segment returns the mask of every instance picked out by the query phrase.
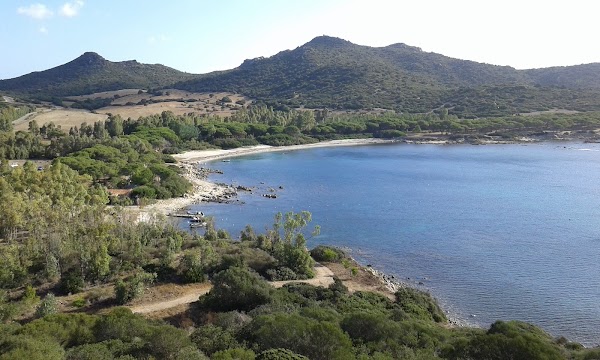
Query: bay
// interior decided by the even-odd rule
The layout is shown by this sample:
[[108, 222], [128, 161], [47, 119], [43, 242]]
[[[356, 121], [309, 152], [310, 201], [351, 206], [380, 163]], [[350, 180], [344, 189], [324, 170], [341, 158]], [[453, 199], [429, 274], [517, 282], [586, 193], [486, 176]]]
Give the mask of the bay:
[[[247, 223], [259, 231], [271, 226], [275, 212], [309, 210], [313, 215], [313, 223], [321, 225], [321, 235], [309, 240], [309, 245], [326, 244], [350, 248], [355, 259], [431, 292], [454, 317], [474, 325], [487, 327], [496, 320], [522, 320], [538, 325], [555, 336], [563, 336], [591, 347], [600, 343], [600, 144], [540, 143], [523, 145], [450, 146], [394, 144], [316, 149], [258, 154], [209, 164], [213, 168], [223, 169], [224, 174], [211, 176], [212, 181], [257, 188], [252, 195], [241, 193], [237, 204], [203, 204], [191, 207], [215, 217], [217, 227], [226, 229], [236, 237]], [[263, 198], [272, 189], [276, 191], [277, 199]]]

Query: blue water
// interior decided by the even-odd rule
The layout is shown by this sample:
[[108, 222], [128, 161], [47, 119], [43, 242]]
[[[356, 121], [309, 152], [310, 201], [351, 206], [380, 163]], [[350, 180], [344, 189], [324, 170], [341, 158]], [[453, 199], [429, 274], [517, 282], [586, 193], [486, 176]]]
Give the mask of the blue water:
[[[349, 248], [359, 261], [414, 283], [422, 282], [453, 316], [479, 326], [487, 327], [496, 320], [518, 319], [538, 325], [555, 336], [565, 336], [588, 346], [600, 344], [600, 144], [545, 143], [532, 145], [454, 146], [400, 144], [312, 149], [283, 153], [268, 153], [233, 159], [229, 162], [214, 162], [209, 166], [223, 170], [224, 174], [211, 177], [213, 181], [258, 187], [254, 195], [241, 195], [242, 205], [203, 204], [193, 208], [215, 216], [218, 227], [225, 228], [235, 235], [248, 223], [258, 230], [271, 226], [275, 212], [309, 210], [313, 215], [313, 223], [321, 225], [321, 235], [309, 241], [309, 247], [322, 243]], [[257, 194], [267, 193], [269, 187], [277, 189], [278, 199], [266, 199]]]

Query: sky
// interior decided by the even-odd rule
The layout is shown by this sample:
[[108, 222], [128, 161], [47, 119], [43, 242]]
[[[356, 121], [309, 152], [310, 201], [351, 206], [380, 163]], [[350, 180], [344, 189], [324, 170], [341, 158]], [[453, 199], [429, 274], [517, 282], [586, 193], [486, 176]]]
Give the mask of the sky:
[[600, 48], [597, 43], [600, 4], [590, 0], [518, 0], [294, 0], [232, 0], [228, 1], [180, 0], [0, 0], [0, 79], [12, 78], [34, 71], [41, 71], [70, 61], [87, 51], [94, 51], [110, 61], [136, 60], [143, 63], [158, 63], [191, 73], [203, 73], [237, 67], [246, 59], [271, 56], [281, 51], [295, 48], [320, 35], [336, 36], [360, 45], [379, 46], [403, 43], [452, 57], [499, 65], [508, 65], [519, 69], [582, 64], [600, 61]]

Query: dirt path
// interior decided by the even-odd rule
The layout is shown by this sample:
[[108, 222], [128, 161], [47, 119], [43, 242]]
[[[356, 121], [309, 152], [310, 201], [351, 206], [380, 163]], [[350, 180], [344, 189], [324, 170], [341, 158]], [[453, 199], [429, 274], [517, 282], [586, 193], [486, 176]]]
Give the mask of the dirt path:
[[181, 305], [189, 304], [193, 302], [198, 301], [199, 297], [204, 295], [208, 293], [212, 287], [209, 283], [203, 283], [203, 284], [176, 298], [157, 302], [148, 303], [129, 306], [130, 310], [134, 313], [145, 314], [164, 310], [172, 308]]
[[[189, 304], [198, 301], [199, 297], [208, 293], [212, 287], [209, 283], [198, 284], [198, 287], [193, 287], [184, 294], [172, 299], [155, 302], [145, 303], [133, 305], [128, 307], [133, 313], [146, 314], [165, 310], [179, 306]], [[279, 288], [289, 283], [305, 283], [317, 286], [328, 286], [334, 283], [333, 277], [334, 275], [330, 269], [318, 263], [315, 267], [315, 278], [303, 280], [278, 281], [270, 282], [275, 288]]]

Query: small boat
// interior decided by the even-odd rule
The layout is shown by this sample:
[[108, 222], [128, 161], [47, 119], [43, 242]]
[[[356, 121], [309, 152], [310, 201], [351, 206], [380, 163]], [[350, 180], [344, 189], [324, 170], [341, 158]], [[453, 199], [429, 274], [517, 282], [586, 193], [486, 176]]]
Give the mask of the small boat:
[[191, 218], [190, 218], [189, 222], [192, 223], [197, 223], [204, 222], [204, 218], [199, 216], [195, 216]]
[[232, 161], [228, 159], [224, 159], [224, 160], [221, 161], [223, 162], [228, 162]]
[[206, 224], [205, 222], [199, 223], [201, 222], [193, 222], [195, 223], [190, 223], [189, 226], [191, 228], [200, 228], [205, 226]]

